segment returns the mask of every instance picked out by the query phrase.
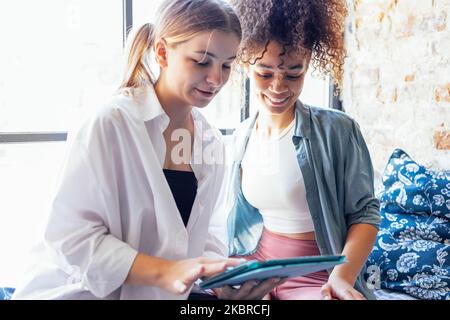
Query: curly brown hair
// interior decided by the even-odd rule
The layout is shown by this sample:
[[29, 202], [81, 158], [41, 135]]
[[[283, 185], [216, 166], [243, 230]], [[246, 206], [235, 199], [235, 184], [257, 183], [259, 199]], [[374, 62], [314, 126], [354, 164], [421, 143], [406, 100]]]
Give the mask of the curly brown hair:
[[253, 64], [264, 55], [270, 41], [277, 41], [283, 48], [282, 55], [291, 50], [299, 52], [305, 48], [312, 51], [312, 64], [315, 70], [332, 76], [337, 85], [341, 84], [343, 73], [343, 67], [345, 55], [344, 42], [344, 24], [347, 13], [347, 8], [345, 0], [230, 0], [241, 21], [243, 36], [238, 56], [240, 63], [244, 65]]

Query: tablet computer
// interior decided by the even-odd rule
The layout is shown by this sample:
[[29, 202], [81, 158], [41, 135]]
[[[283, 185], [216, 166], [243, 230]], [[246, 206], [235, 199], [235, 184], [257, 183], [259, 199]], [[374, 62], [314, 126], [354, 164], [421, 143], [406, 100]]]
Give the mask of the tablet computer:
[[227, 285], [238, 285], [250, 280], [262, 280], [275, 277], [286, 278], [296, 277], [327, 269], [346, 262], [345, 256], [309, 256], [307, 257], [297, 257], [282, 259], [274, 259], [263, 261], [251, 260], [235, 267], [231, 268], [220, 274], [207, 279], [200, 283], [201, 289], [210, 289]]

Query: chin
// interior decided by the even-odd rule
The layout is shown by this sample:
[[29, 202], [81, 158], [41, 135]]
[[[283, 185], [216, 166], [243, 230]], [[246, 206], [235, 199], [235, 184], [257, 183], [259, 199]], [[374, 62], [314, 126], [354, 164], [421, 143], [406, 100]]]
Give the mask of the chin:
[[266, 108], [266, 111], [269, 115], [274, 116], [280, 116], [285, 114], [285, 112], [287, 109], [280, 110], [280, 108]]
[[292, 103], [288, 103], [287, 105], [283, 106], [276, 106], [268, 105], [267, 103], [263, 103], [264, 109], [266, 112], [272, 115], [281, 115], [285, 113], [288, 110], [292, 109], [293, 105]]
[[195, 100], [193, 104], [192, 105], [198, 108], [204, 108], [208, 105], [210, 104], [211, 100], [207, 101], [203, 101]]
[[196, 97], [191, 97], [190, 101], [192, 106], [198, 107], [199, 108], [203, 108], [210, 104], [213, 99], [216, 96], [214, 96], [209, 99], [204, 99]]

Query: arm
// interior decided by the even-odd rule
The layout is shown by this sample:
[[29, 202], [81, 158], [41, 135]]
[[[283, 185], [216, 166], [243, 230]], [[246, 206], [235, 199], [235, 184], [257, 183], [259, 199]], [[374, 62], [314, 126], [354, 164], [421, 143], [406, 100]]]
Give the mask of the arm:
[[99, 179], [99, 171], [94, 169], [85, 146], [76, 139], [71, 146], [70, 151], [66, 157], [65, 165], [59, 178], [59, 184], [53, 202], [47, 225], [45, 230], [44, 239], [48, 253], [60, 271], [66, 274], [68, 279], [100, 298], [105, 297], [122, 285], [136, 256], [137, 251], [127, 243], [121, 240], [119, 232], [110, 232], [111, 221], [117, 220], [117, 212], [113, 209], [114, 201], [106, 201]]
[[346, 256], [348, 263], [336, 266], [330, 276], [330, 278], [338, 277], [344, 280], [353, 286], [374, 245], [377, 233], [377, 229], [371, 225], [365, 224], [355, 224], [350, 227], [342, 254]]
[[[236, 261], [204, 259], [202, 258], [176, 261], [158, 258], [142, 254], [121, 238], [120, 213], [114, 197], [109, 198], [105, 196], [107, 186], [114, 185], [114, 181], [102, 180], [112, 176], [107, 174], [108, 162], [99, 161], [96, 157], [95, 150], [91, 152], [91, 157], [83, 144], [75, 142], [69, 154], [63, 172], [45, 233], [46, 245], [61, 271], [65, 272], [72, 282], [78, 282], [84, 290], [88, 290], [94, 295], [101, 298], [107, 296], [125, 283], [160, 287], [174, 293], [185, 293], [198, 277], [211, 275], [225, 270], [228, 265], [236, 265]], [[98, 161], [98, 165], [93, 164], [92, 158]]]
[[374, 183], [373, 172], [370, 155], [357, 123], [353, 122], [348, 144], [346, 150], [345, 167], [345, 184], [344, 189], [345, 199], [345, 211], [348, 230], [346, 240], [342, 254], [346, 256], [349, 262], [335, 267], [329, 278], [328, 282], [323, 288], [322, 294], [326, 298], [336, 297], [342, 299], [362, 299], [362, 295], [353, 288], [356, 280], [373, 247], [376, 237], [380, 221], [379, 208], [379, 201], [374, 195]]
[[236, 259], [230, 259], [226, 260], [218, 259], [199, 258], [183, 260], [169, 260], [142, 254], [138, 254], [135, 259], [127, 277], [125, 283], [133, 285], [138, 285], [157, 286], [176, 294], [182, 294], [186, 292], [196, 280], [202, 277], [207, 277], [224, 271], [227, 267], [236, 265], [241, 262]]
[[326, 300], [335, 297], [340, 299], [359, 300], [364, 299], [361, 293], [360, 293], [353, 288], [356, 280], [372, 249], [376, 238], [377, 232], [378, 231], [374, 226], [366, 224], [355, 224], [350, 227], [342, 254], [345, 255], [348, 262], [344, 264], [336, 266], [330, 275], [327, 283], [322, 289], [322, 294]]

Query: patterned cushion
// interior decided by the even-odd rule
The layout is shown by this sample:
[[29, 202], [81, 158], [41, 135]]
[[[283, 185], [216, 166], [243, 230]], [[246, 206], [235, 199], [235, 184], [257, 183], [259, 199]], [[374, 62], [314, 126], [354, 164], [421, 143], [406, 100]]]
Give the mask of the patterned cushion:
[[376, 288], [382, 288], [402, 292], [421, 299], [445, 299], [450, 300], [450, 260], [448, 256], [450, 249], [450, 170], [444, 170], [440, 171], [428, 169], [412, 160], [404, 151], [396, 148], [388, 162], [382, 180], [383, 184], [377, 195], [381, 203], [380, 211], [382, 219], [376, 242], [367, 262], [366, 280]]
[[417, 298], [413, 297], [413, 296], [396, 291], [394, 291], [383, 289], [373, 291], [377, 300], [417, 300]]

